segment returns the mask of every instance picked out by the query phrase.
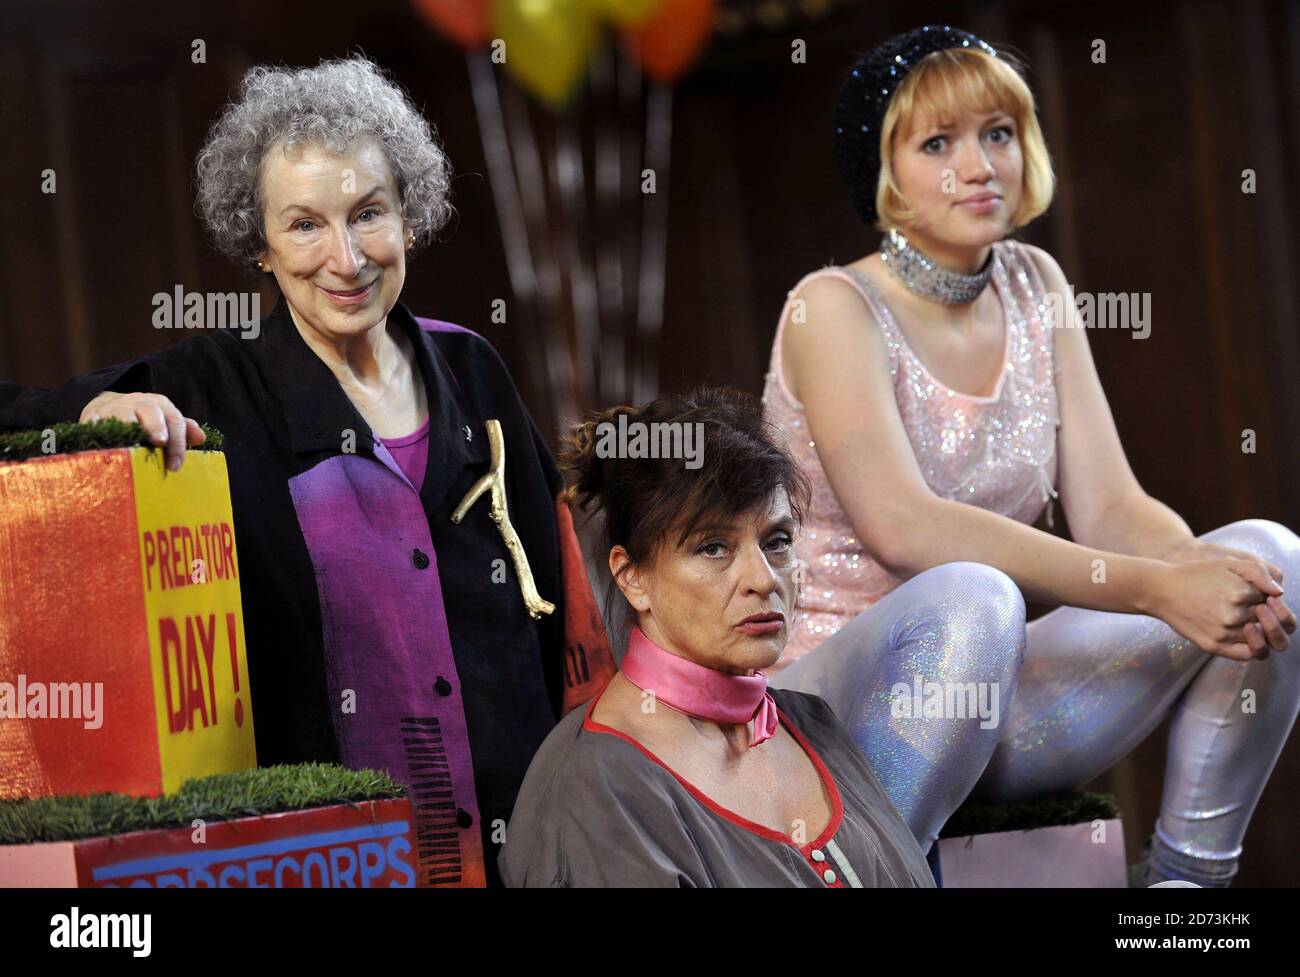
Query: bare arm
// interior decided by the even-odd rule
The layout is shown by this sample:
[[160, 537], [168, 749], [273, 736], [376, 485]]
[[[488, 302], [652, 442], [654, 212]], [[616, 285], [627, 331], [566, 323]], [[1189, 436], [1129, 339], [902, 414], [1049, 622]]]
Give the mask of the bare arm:
[[1059, 432], [1060, 496], [1075, 541], [1113, 552], [1161, 559], [1195, 539], [1184, 520], [1168, 506], [1147, 494], [1138, 482], [1128, 462], [1092, 358], [1085, 329], [1077, 328], [1074, 294], [1057, 262], [1046, 252], [1034, 246], [1025, 246], [1036, 262], [1048, 293], [1056, 298], [1063, 321], [1053, 334], [1058, 368], [1057, 391], [1062, 424]]
[[[1242, 551], [1199, 541], [1176, 511], [1143, 491], [1128, 463], [1092, 358], [1086, 332], [1077, 326], [1075, 296], [1058, 264], [1045, 250], [1025, 245], [1037, 265], [1048, 294], [1056, 298], [1063, 326], [1053, 332], [1058, 368], [1057, 390], [1062, 419], [1059, 437], [1061, 497], [1075, 540], [1112, 551], [1174, 562], [1188, 562], [1220, 556], [1257, 562], [1278, 586], [1284, 581], [1282, 569]], [[1285, 650], [1296, 627], [1295, 615], [1282, 600], [1280, 586], [1277, 594], [1253, 607], [1255, 620], [1245, 625], [1243, 635], [1253, 650]]]

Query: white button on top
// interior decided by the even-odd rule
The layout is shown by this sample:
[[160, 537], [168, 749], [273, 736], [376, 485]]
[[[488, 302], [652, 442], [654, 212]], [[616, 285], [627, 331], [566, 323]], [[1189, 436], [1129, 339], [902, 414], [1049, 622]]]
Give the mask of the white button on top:
[[836, 883], [837, 877], [834, 871], [828, 868], [823, 873], [823, 877], [827, 884], [831, 884]]
[[821, 850], [815, 849], [810, 852], [811, 859], [816, 862], [820, 862], [825, 861], [826, 856]]

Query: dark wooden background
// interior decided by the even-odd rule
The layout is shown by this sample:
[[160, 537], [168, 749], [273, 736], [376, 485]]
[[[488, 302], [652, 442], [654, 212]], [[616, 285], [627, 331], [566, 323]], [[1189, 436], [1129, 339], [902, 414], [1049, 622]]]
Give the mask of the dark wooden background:
[[[1133, 466], [1145, 488], [1180, 511], [1198, 533], [1240, 518], [1266, 517], [1300, 528], [1300, 333], [1296, 321], [1300, 210], [1294, 174], [1300, 151], [1300, 4], [1260, 0], [939, 2], [845, 3], [836, 13], [717, 43], [675, 93], [665, 323], [658, 364], [665, 390], [708, 380], [759, 392], [784, 292], [809, 269], [858, 258], [877, 243], [848, 208], [829, 150], [830, 112], [847, 61], [890, 34], [925, 23], [952, 23], [1018, 49], [1027, 59], [1061, 186], [1052, 210], [1019, 236], [1054, 252], [1077, 290], [1152, 293], [1151, 338], [1136, 343], [1126, 331], [1093, 331], [1091, 344]], [[457, 321], [487, 335], [503, 351], [535, 416], [548, 417], [553, 391], [540, 389], [522, 337], [488, 320], [491, 301], [511, 293], [463, 56], [422, 24], [401, 0], [171, 3], [164, 0], [4, 0], [0, 13], [0, 377], [39, 386], [158, 347], [173, 337], [150, 327], [150, 296], [180, 281], [193, 291], [247, 288], [247, 279], [210, 249], [192, 213], [192, 164], [207, 127], [247, 66], [266, 61], [303, 65], [360, 48], [395, 74], [439, 130], [455, 168], [458, 221], [447, 239], [413, 264], [402, 299], [418, 313]], [[1300, 778], [1300, 748], [1293, 741], [1284, 752], [1247, 837], [1241, 885], [1298, 885], [1300, 862], [1292, 828]], [[1159, 811], [1164, 727], [1097, 785], [1118, 792], [1131, 854]], [[808, 41], [807, 64], [790, 63], [793, 37]], [[58, 193], [40, 193], [40, 172], [57, 172]], [[194, 38], [207, 42], [207, 65], [189, 61]], [[1243, 169], [1257, 173], [1257, 194], [1241, 193]], [[1242, 430], [1256, 431], [1257, 452], [1241, 452]], [[1108, 46], [1105, 65], [1090, 60], [1097, 38]]]

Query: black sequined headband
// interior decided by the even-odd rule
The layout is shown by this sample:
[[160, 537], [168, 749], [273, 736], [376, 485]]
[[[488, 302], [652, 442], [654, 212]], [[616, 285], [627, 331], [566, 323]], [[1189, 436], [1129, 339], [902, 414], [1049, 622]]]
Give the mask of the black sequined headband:
[[912, 68], [925, 56], [938, 51], [956, 47], [976, 48], [993, 57], [999, 56], [994, 48], [973, 34], [947, 26], [926, 26], [891, 38], [856, 60], [841, 91], [834, 118], [834, 151], [856, 211], [868, 225], [874, 226], [878, 218], [876, 200], [880, 169], [880, 142], [881, 128], [891, 97]]

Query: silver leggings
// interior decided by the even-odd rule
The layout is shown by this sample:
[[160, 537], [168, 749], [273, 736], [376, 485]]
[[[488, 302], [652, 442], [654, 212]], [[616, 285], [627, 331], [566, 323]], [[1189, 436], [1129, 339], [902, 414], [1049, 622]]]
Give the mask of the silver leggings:
[[[964, 801], [1009, 802], [1080, 787], [1124, 758], [1172, 712], [1163, 799], [1155, 834], [1162, 843], [1193, 858], [1235, 860], [1251, 815], [1300, 709], [1300, 646], [1247, 663], [1205, 654], [1157, 618], [1061, 607], [1026, 625], [1024, 600], [1014, 582], [1001, 571], [977, 563], [951, 563], [920, 573], [851, 620], [832, 637], [772, 679], [773, 686], [815, 693], [827, 700], [852, 734], [925, 852], [949, 816]], [[1300, 588], [1300, 539], [1283, 525], [1247, 519], [1214, 530], [1200, 539], [1253, 553], [1283, 568], [1285, 589]], [[944, 705], [941, 719], [926, 711]]]

